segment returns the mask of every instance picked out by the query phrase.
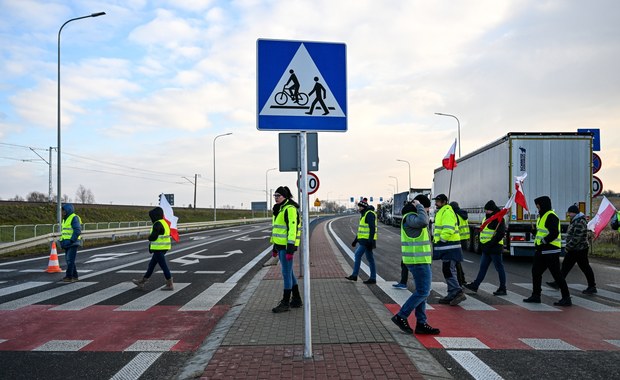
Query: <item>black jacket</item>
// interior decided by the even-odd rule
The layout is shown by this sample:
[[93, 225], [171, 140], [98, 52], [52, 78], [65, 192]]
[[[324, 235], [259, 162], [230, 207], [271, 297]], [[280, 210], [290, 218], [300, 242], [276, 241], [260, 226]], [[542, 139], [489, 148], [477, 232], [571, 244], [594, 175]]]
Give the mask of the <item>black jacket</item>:
[[[503, 218], [499, 220], [494, 220], [489, 223], [487, 227], [495, 231], [494, 235], [489, 242], [481, 244], [481, 248], [483, 252], [490, 254], [503, 254], [503, 245], [499, 242], [504, 238], [506, 230], [504, 220]], [[487, 219], [496, 214], [501, 210], [497, 207], [491, 214], [487, 216]]]
[[[542, 240], [541, 244], [537, 245], [535, 249], [538, 251], [553, 250], [559, 249], [557, 247], [550, 244], [549, 243], [555, 240], [559, 236], [560, 232], [558, 227], [559, 225], [559, 219], [555, 214], [550, 214], [547, 218], [544, 226], [550, 233]], [[551, 199], [547, 196], [543, 196], [535, 199], [535, 204], [540, 206], [539, 213], [539, 218], [543, 216], [547, 212], [552, 210]]]

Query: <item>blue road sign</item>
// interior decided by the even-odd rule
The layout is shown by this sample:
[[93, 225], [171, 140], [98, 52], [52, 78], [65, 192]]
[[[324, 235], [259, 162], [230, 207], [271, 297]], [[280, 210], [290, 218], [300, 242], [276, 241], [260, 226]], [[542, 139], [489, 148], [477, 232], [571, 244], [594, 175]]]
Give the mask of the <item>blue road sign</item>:
[[344, 132], [347, 128], [346, 44], [341, 43], [332, 43], [257, 39], [257, 129], [276, 131], [307, 131]]
[[600, 129], [578, 129], [578, 133], [592, 133], [593, 135], [593, 151], [600, 151]]

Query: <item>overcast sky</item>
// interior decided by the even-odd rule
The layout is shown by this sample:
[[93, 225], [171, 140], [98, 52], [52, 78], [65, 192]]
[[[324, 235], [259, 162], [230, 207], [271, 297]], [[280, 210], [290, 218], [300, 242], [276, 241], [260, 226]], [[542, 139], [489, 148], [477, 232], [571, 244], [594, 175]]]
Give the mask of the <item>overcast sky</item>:
[[[459, 117], [462, 156], [510, 132], [572, 132], [580, 128], [600, 128], [602, 169], [598, 174], [606, 189], [620, 191], [620, 134], [617, 123], [620, 118], [620, 2], [613, 0], [422, 1], [402, 0], [225, 1], [221, 0], [0, 0], [0, 200], [35, 191], [48, 194], [49, 166], [49, 148], [57, 146], [57, 30], [68, 19], [103, 11], [105, 16], [74, 21], [63, 28], [61, 39], [62, 136], [62, 193], [74, 199], [79, 184], [92, 191], [97, 203], [156, 205], [158, 193], [175, 193], [175, 206], [193, 205], [194, 177], [197, 173], [197, 207], [213, 207], [213, 142], [216, 135], [233, 132], [216, 140], [217, 207], [249, 208], [251, 201], [265, 201], [266, 179], [270, 190], [282, 185], [296, 188], [296, 174], [267, 170], [278, 167], [278, 132], [256, 130], [256, 42], [258, 38], [346, 43], [347, 58], [348, 131], [319, 133], [319, 190], [312, 198], [346, 201], [353, 196], [390, 197], [398, 183], [399, 192], [408, 188], [408, 165], [397, 158], [411, 163], [412, 187], [431, 187], [433, 173], [457, 135], [457, 120], [433, 114], [438, 111]], [[52, 154], [52, 184], [56, 194], [56, 151]]]

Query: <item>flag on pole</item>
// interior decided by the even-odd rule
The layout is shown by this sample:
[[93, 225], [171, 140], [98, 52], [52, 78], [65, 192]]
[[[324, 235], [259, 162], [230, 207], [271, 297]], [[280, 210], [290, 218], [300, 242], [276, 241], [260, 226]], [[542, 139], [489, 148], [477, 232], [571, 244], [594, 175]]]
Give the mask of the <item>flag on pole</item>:
[[529, 212], [526, 199], [524, 194], [523, 191], [523, 183], [526, 177], [527, 177], [527, 173], [525, 173], [521, 176], [515, 176], [515, 198], [514, 200], [516, 204], [521, 205], [522, 208]]
[[607, 225], [613, 216], [617, 211], [613, 204], [603, 195], [603, 199], [599, 207], [597, 214], [589, 221], [587, 226], [589, 230], [593, 231], [595, 239], [599, 236], [602, 231]]
[[168, 224], [170, 228], [170, 234], [173, 239], [177, 242], [179, 241], [179, 238], [177, 226], [178, 217], [174, 216], [173, 210], [163, 193], [159, 195], [160, 201], [160, 206], [164, 212], [164, 219]]
[[504, 207], [504, 208], [484, 221], [484, 222], [480, 227], [481, 232], [488, 224], [495, 220], [501, 220], [507, 213], [510, 210], [515, 199], [515, 194], [513, 194]]
[[442, 162], [443, 167], [447, 169], [448, 170], [452, 170], [457, 167], [457, 164], [455, 156], [456, 146], [456, 139], [455, 139], [453, 144], [448, 152], [443, 159]]

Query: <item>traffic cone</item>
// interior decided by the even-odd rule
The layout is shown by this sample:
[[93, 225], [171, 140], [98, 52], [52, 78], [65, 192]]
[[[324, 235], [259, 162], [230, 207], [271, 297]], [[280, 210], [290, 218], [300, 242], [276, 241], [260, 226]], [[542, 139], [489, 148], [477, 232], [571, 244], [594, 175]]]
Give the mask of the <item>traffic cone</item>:
[[61, 267], [60, 269], [59, 263], [56, 246], [56, 242], [52, 242], [51, 252], [47, 270], [45, 271], [48, 273], [55, 273], [62, 272]]

